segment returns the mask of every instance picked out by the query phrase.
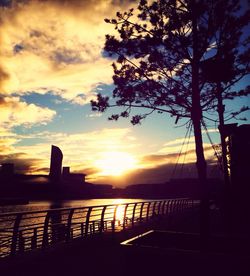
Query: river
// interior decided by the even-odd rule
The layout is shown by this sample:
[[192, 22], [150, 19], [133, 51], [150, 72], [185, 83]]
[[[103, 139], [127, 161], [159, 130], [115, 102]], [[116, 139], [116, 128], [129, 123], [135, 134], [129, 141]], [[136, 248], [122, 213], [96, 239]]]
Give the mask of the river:
[[137, 202], [148, 201], [150, 200], [138, 199], [134, 199], [110, 198], [107, 198], [103, 199], [95, 199], [73, 200], [59, 200], [55, 201], [49, 200], [31, 201], [27, 204], [17, 205], [10, 205], [0, 206], [0, 213], [18, 212], [23, 211], [36, 211], [57, 208], [68, 208], [72, 207], [93, 206], [103, 205], [116, 204], [128, 203]]

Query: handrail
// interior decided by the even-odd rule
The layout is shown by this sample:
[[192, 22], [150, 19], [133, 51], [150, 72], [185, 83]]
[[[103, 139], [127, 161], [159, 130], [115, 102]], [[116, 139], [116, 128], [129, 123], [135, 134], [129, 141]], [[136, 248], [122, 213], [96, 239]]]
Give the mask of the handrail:
[[181, 212], [187, 209], [193, 209], [199, 202], [194, 202], [193, 200], [180, 198], [179, 199], [152, 200], [126, 203], [65, 208], [59, 208], [35, 211], [4, 213], [0, 214], [0, 257], [5, 257], [9, 255], [15, 255], [23, 252], [40, 248], [45, 248], [60, 243], [67, 242], [73, 239], [80, 238], [96, 234], [101, 234], [105, 232], [115, 232], [124, 230], [133, 227], [137, 224], [146, 222], [156, 218], [161, 218], [177, 212]]
[[[157, 200], [149, 200], [147, 201], [132, 202], [126, 203], [109, 204], [101, 205], [89, 206], [71, 207], [57, 208], [49, 209], [45, 209], [37, 211], [38, 210], [32, 211], [28, 211], [12, 212], [0, 213], [0, 217], [2, 216], [11, 215], [24, 214], [41, 213], [47, 212], [52, 210], [55, 211], [67, 211], [73, 209], [82, 209], [91, 207], [94, 208], [102, 208], [103, 206], [107, 206], [122, 205], [130, 205], [135, 203], [139, 204], [144, 202], [154, 202]], [[168, 200], [173, 200], [171, 199], [165, 199]], [[159, 200], [157, 201], [162, 201], [160, 200]]]

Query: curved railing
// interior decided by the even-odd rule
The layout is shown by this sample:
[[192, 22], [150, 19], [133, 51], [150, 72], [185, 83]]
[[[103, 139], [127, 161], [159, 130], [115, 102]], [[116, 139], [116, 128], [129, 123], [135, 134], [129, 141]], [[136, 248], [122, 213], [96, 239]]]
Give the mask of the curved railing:
[[180, 212], [186, 209], [193, 208], [196, 203], [192, 200], [188, 199], [168, 199], [163, 200], [140, 202], [108, 205], [84, 207], [52, 209], [39, 211], [8, 213], [0, 214], [0, 257], [3, 257], [39, 248], [45, 248], [58, 243], [69, 241], [76, 238], [82, 237], [82, 238], [99, 233], [108, 232], [115, 232], [127, 229], [133, 227], [137, 224], [149, 221], [157, 217], [167, 216], [176, 212]]

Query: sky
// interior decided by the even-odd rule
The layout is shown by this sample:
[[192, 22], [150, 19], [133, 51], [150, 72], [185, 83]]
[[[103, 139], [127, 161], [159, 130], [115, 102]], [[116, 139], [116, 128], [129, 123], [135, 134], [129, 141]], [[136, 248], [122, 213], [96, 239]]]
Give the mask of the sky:
[[[87, 174], [87, 181], [95, 183], [109, 183], [121, 187], [129, 184], [144, 183], [162, 183], [173, 177], [192, 177], [196, 174], [194, 164], [195, 160], [193, 132], [190, 135], [189, 144], [182, 145], [187, 130], [186, 126], [180, 126], [186, 122], [181, 120], [179, 125], [175, 125], [174, 119], [165, 114], [155, 114], [137, 126], [132, 126], [126, 119], [115, 122], [107, 121], [108, 116], [112, 114], [110, 110], [102, 114], [92, 112], [89, 102], [98, 92], [111, 93], [113, 89], [111, 60], [106, 58], [103, 52], [105, 35], [114, 33], [113, 26], [104, 22], [104, 18], [114, 18], [117, 11], [122, 11], [134, 6], [134, 1], [110, 0], [32, 0], [0, 0], [0, 163], [13, 162], [17, 172], [31, 174], [48, 174], [51, 145], [57, 145], [63, 152], [63, 166], [70, 166], [72, 172], [81, 172]], [[214, 153], [204, 130], [204, 146], [206, 158], [213, 165], [208, 172], [210, 177], [218, 176]], [[208, 124], [209, 132], [215, 144], [220, 142], [216, 124]], [[231, 110], [250, 102], [248, 97], [228, 104], [226, 109]], [[238, 86], [243, 87], [250, 82], [246, 77]], [[247, 121], [242, 123], [250, 123], [250, 114], [246, 112]]]

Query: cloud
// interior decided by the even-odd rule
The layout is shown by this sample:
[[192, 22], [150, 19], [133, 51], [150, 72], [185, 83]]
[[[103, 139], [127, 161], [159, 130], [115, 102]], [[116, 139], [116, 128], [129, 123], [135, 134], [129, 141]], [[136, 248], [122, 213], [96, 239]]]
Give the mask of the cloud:
[[[23, 171], [26, 167], [26, 173], [42, 173], [47, 174], [50, 163], [50, 155], [51, 145], [54, 144], [60, 147], [64, 155], [63, 162], [63, 166], [70, 166], [72, 172], [81, 172], [87, 174], [87, 180], [96, 183], [109, 183], [115, 185], [125, 186], [134, 183], [147, 183], [162, 182], [166, 181], [173, 176], [173, 172], [179, 155], [179, 151], [167, 154], [154, 153], [141, 156], [137, 150], [141, 146], [136, 137], [132, 135], [131, 129], [127, 128], [105, 128], [95, 131], [73, 134], [56, 132], [43, 132], [23, 135], [13, 134], [7, 131], [0, 129], [0, 135], [2, 132], [2, 143], [0, 142], [0, 147], [1, 151], [0, 162], [13, 162], [17, 164], [16, 169]], [[101, 170], [96, 165], [96, 160], [100, 159], [109, 154], [109, 152], [125, 152], [136, 158], [138, 162], [135, 167], [121, 177], [103, 176]], [[175, 177], [196, 177], [196, 172], [195, 162], [196, 158], [194, 148], [190, 148], [186, 154], [182, 153], [179, 159]], [[215, 164], [215, 160], [213, 150], [210, 145], [206, 145], [204, 149], [208, 164], [209, 169], [212, 164]], [[30, 139], [35, 140], [40, 142], [32, 145], [20, 145], [20, 141], [24, 142]], [[217, 170], [212, 173], [217, 173]]]
[[[121, 185], [125, 186], [135, 184], [150, 184], [165, 183], [171, 179], [178, 178], [197, 178], [197, 171], [195, 163], [179, 164], [175, 169], [175, 164], [170, 163], [166, 163], [157, 166], [153, 168], [148, 168], [146, 167], [141, 169], [135, 170], [129, 174], [125, 176], [122, 183], [119, 183], [119, 179], [113, 179], [113, 185]], [[217, 165], [208, 163], [207, 170], [207, 174], [209, 178], [219, 178], [223, 176], [219, 169]], [[106, 179], [100, 179], [107, 182], [110, 180]], [[100, 183], [104, 183], [102, 182], [100, 181]]]
[[162, 155], [156, 154], [148, 155], [143, 157], [142, 162], [151, 163], [151, 164], [154, 163], [162, 163], [168, 161], [168, 162], [173, 163], [173, 159], [174, 161], [179, 154], [177, 153], [171, 153], [173, 154], [168, 154]]
[[97, 112], [95, 113], [88, 114], [84, 117], [89, 118], [93, 118], [91, 119], [95, 118], [100, 117], [104, 114], [100, 112]]
[[39, 1], [34, 0], [32, 1], [12, 1], [8, 8], [4, 8], [0, 10], [0, 38], [1, 46], [0, 57], [2, 66], [0, 70], [0, 78], [2, 79], [0, 87], [1, 92], [10, 95], [17, 92], [20, 95], [33, 91], [43, 94], [49, 91], [53, 91], [58, 94], [63, 98], [78, 104], [84, 104], [92, 98], [95, 91], [100, 84], [112, 84], [112, 69], [110, 65], [110, 60], [105, 59], [101, 54], [105, 39], [105, 33], [113, 33], [113, 27], [103, 21], [104, 17], [114, 17], [116, 11], [128, 7], [133, 1], [115, 1], [109, 0], [97, 1], [69, 1]]
[[9, 78], [9, 74], [5, 72], [5, 71], [1, 66], [0, 69], [0, 84], [2, 84], [6, 82]]
[[[39, 168], [41, 160], [42, 159], [36, 158], [30, 158], [23, 153], [13, 153], [15, 154], [4, 155], [0, 155], [1, 164], [2, 163], [14, 163], [15, 172], [26, 174], [25, 173], [33, 172], [38, 173], [40, 172], [40, 168]], [[44, 172], [43, 169], [42, 172]]]
[[[195, 138], [196, 137], [192, 136], [188, 138], [178, 138], [167, 142], [163, 144], [162, 148], [158, 150], [157, 155], [154, 154], [152, 158], [158, 159], [160, 163], [161, 161], [168, 159], [168, 162], [177, 162], [177, 160], [181, 163], [189, 163], [196, 162], [195, 142]], [[215, 152], [211, 144], [211, 143], [204, 142], [205, 140], [204, 138], [203, 144], [203, 148], [206, 160], [214, 160], [216, 159], [215, 154]], [[207, 132], [212, 133], [218, 135], [218, 130], [216, 129], [208, 129], [207, 131], [203, 130], [204, 135]], [[213, 141], [218, 141], [218, 137], [214, 137], [217, 138]]]
[[25, 102], [21, 101], [19, 97], [0, 97], [0, 124], [4, 129], [9, 129], [15, 126], [24, 125], [22, 126], [28, 127], [35, 124], [45, 124], [52, 120], [56, 113], [56, 112], [50, 109], [45, 107], [41, 107], [34, 104], [28, 104]]
[[[65, 166], [70, 166], [72, 171], [81, 171], [85, 173], [85, 169], [93, 175], [92, 177], [96, 177], [99, 171], [99, 169], [95, 167], [95, 162], [105, 154], [107, 154], [111, 151], [135, 153], [134, 152], [139, 145], [136, 139], [131, 134], [131, 130], [127, 128], [106, 128], [96, 131], [70, 134], [62, 133], [56, 133], [47, 132], [35, 133], [27, 135], [16, 135], [12, 137], [6, 136], [1, 137], [3, 142], [0, 146], [5, 144], [6, 141], [9, 141], [8, 148], [2, 151], [2, 155], [0, 159], [0, 162], [6, 161], [10, 154], [15, 154], [20, 163], [20, 159], [37, 160], [34, 167], [30, 166], [29, 173], [36, 173], [31, 169], [45, 168], [49, 168], [51, 144], [54, 144], [60, 147], [64, 155], [63, 164]], [[21, 140], [24, 142], [28, 139], [34, 139], [33, 138], [40, 142], [29, 146], [16, 144]], [[127, 137], [130, 137], [130, 144], [127, 143]]]
[[[154, 168], [160, 165], [167, 164], [173, 164], [175, 165], [176, 163], [181, 164], [185, 164], [192, 163], [196, 161], [196, 155], [194, 145], [192, 145], [189, 149], [184, 152], [181, 152], [181, 153], [177, 151], [172, 153], [166, 154], [156, 154], [146, 155], [142, 157], [141, 162], [142, 166], [145, 167]], [[208, 144], [204, 144], [204, 151], [206, 158], [206, 160], [215, 160], [214, 151], [212, 147]]]

